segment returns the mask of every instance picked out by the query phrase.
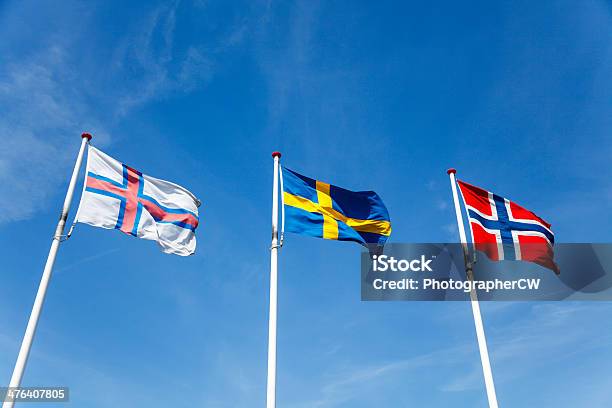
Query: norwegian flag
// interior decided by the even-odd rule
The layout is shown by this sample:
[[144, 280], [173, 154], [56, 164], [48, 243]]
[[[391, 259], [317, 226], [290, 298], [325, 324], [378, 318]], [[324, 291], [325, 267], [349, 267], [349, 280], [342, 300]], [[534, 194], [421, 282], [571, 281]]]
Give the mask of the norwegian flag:
[[468, 215], [472, 236], [472, 241], [476, 249], [485, 253], [489, 259], [496, 261], [507, 260], [519, 260], [533, 262], [552, 270], [559, 275], [560, 271], [553, 258], [554, 233], [550, 230], [551, 225], [532, 212], [507, 199], [488, 191], [458, 180], [460, 189]]

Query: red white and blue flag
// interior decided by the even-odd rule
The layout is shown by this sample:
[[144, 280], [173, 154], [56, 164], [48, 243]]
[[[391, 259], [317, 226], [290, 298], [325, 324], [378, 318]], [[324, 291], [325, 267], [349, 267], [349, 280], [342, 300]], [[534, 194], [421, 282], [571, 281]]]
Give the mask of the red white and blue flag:
[[510, 260], [519, 260], [533, 262], [559, 273], [559, 269], [553, 258], [554, 235], [551, 229], [551, 225], [532, 212], [505, 198], [488, 191], [461, 181], [458, 182], [467, 212], [472, 235], [472, 241], [476, 250], [484, 252], [493, 261]]
[[194, 253], [196, 246], [195, 231], [199, 223], [198, 207], [200, 202], [192, 193], [182, 187], [172, 183], [145, 175], [129, 166], [123, 164], [90, 145], [88, 152], [85, 186], [75, 221], [109, 229], [117, 229], [127, 234], [141, 238], [157, 241], [163, 252], [186, 256]]

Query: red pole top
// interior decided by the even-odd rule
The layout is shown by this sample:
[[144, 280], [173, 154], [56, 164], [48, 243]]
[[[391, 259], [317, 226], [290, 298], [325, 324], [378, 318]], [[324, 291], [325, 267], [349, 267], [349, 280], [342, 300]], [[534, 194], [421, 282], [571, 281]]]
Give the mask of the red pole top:
[[84, 138], [86, 138], [89, 142], [92, 139], [92, 135], [88, 133], [82, 133], [81, 137]]
[[281, 153], [277, 151], [274, 151], [272, 154], [272, 156], [273, 158], [278, 157], [280, 158], [281, 157]]
[[456, 174], [456, 169], [452, 168], [450, 168], [447, 170], [447, 174]]

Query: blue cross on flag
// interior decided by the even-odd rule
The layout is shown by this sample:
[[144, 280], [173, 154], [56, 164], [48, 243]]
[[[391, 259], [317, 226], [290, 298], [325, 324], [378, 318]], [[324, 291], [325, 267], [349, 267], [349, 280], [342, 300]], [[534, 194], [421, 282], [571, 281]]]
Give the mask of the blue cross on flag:
[[461, 181], [457, 181], [460, 189], [468, 215], [470, 228], [475, 249], [483, 252], [493, 261], [510, 260], [520, 260], [533, 262], [559, 273], [559, 269], [553, 258], [554, 235], [551, 229], [551, 225], [532, 212], [509, 200], [493, 193]]

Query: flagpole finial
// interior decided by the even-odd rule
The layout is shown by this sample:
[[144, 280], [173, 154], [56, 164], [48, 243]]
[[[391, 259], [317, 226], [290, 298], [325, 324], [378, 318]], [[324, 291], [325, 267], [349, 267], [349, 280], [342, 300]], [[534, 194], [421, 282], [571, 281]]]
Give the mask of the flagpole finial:
[[272, 156], [273, 158], [278, 157], [280, 158], [281, 157], [281, 153], [277, 151], [274, 151], [272, 154]]
[[86, 138], [89, 142], [92, 138], [92, 135], [89, 133], [82, 133], [81, 137], [84, 138]]
[[447, 170], [447, 174], [456, 174], [456, 169], [454, 168], [450, 168]]

